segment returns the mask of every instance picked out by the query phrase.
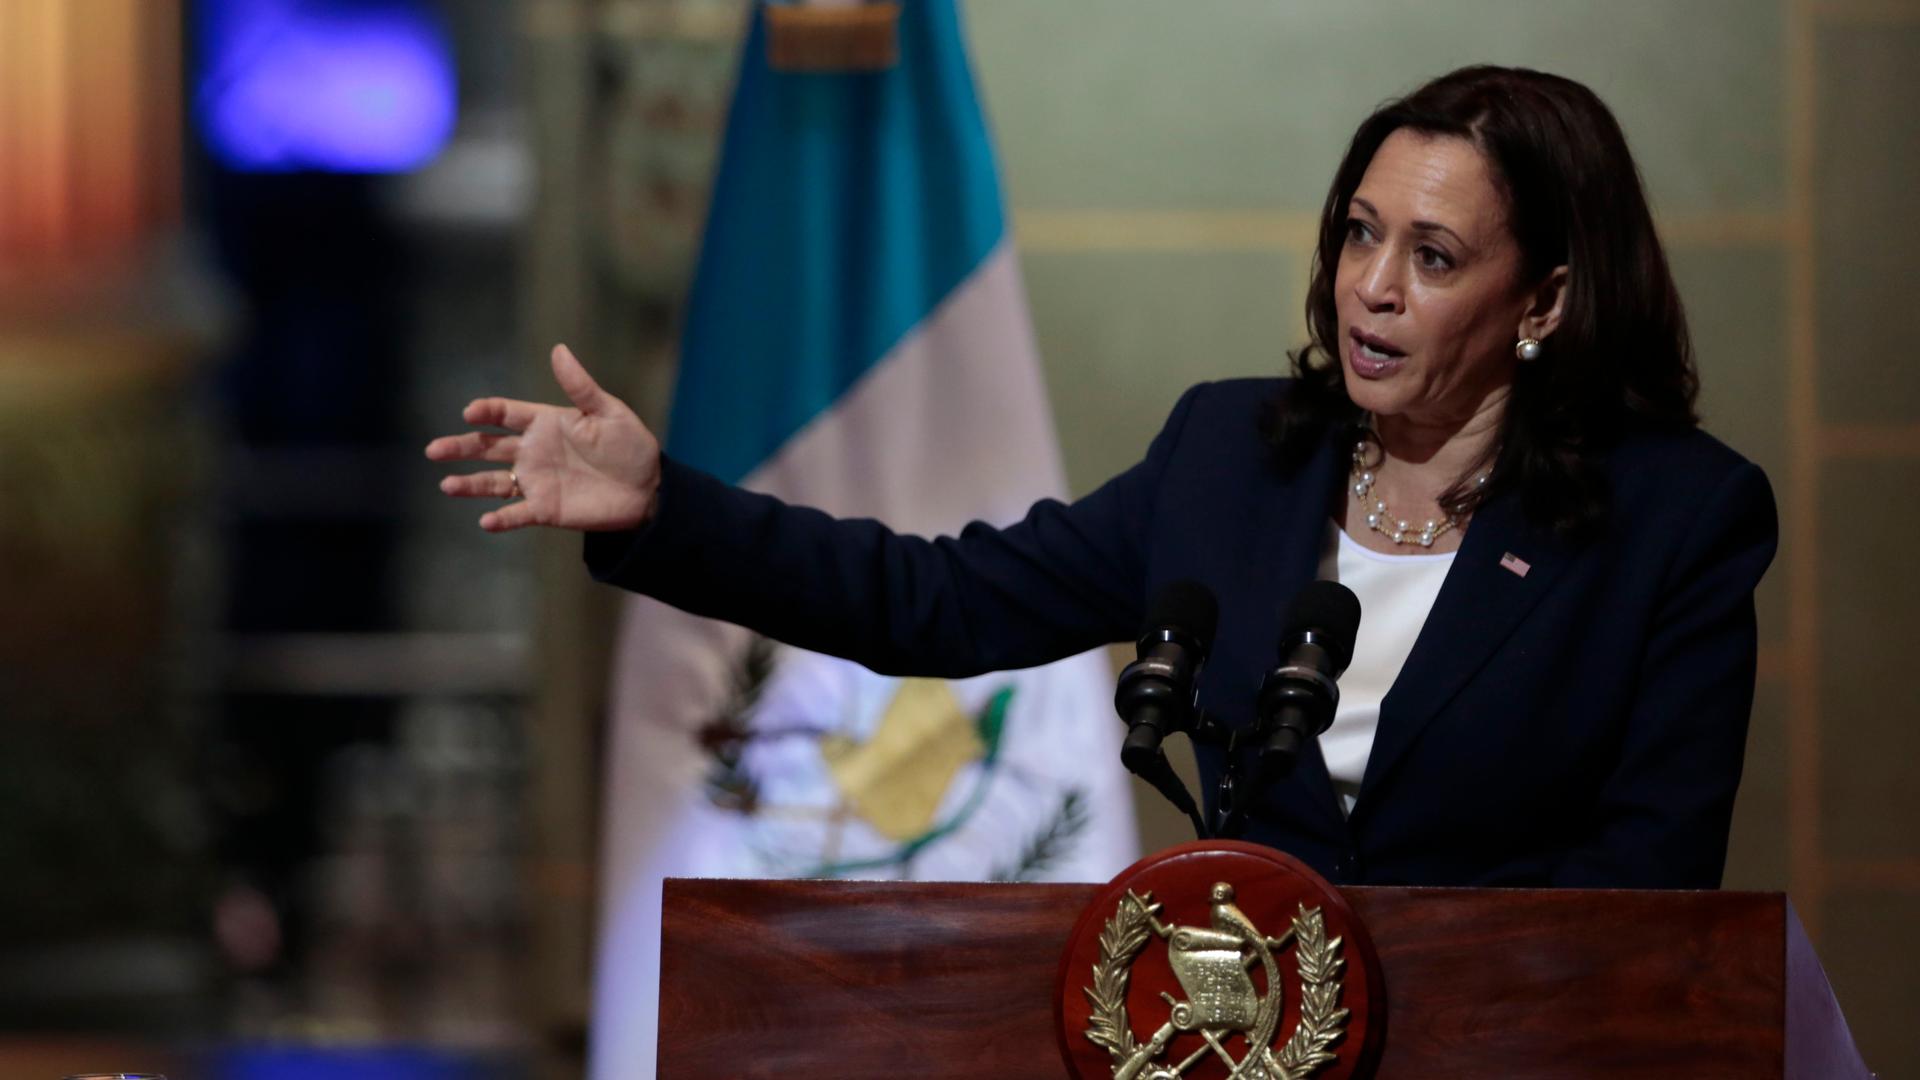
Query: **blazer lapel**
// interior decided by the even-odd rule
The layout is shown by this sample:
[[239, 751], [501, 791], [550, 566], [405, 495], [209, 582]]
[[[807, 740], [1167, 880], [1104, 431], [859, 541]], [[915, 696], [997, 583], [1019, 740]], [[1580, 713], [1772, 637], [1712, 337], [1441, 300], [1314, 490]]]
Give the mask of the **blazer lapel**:
[[1548, 531], [1531, 526], [1524, 517], [1517, 494], [1510, 493], [1492, 500], [1477, 512], [1405, 665], [1382, 703], [1378, 725], [1355, 812], [1370, 805], [1376, 790], [1405, 756], [1421, 732], [1482, 667], [1551, 586], [1572, 555], [1566, 543]]
[[[1289, 605], [1302, 588], [1316, 578], [1336, 488], [1343, 487], [1347, 473], [1347, 453], [1330, 434], [1293, 478], [1276, 477], [1267, 498], [1260, 527], [1266, 536], [1264, 564], [1270, 569], [1266, 587], [1256, 591], [1268, 598], [1272, 635], [1261, 647], [1268, 651], [1262, 659], [1267, 669], [1278, 663], [1277, 645]], [[1290, 781], [1300, 785], [1300, 793], [1327, 825], [1344, 831], [1347, 817], [1342, 810], [1316, 739], [1298, 758]]]

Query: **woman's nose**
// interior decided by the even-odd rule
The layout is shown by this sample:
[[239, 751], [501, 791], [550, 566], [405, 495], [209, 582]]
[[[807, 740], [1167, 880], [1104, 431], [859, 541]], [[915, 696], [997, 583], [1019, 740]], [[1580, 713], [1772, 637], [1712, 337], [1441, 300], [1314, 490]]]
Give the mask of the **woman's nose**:
[[1402, 283], [1394, 270], [1398, 263], [1384, 246], [1373, 250], [1355, 283], [1356, 296], [1369, 311], [1378, 313], [1399, 312], [1404, 298]]

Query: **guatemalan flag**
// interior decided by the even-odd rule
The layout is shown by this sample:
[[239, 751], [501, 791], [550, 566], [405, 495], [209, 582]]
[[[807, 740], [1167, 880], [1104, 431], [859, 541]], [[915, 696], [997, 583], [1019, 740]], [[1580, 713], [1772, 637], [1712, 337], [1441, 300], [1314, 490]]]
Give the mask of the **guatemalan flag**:
[[[1010, 524], [1037, 499], [1064, 495], [1064, 479], [986, 126], [975, 95], [952, 0], [908, 0], [900, 20], [898, 65], [877, 74], [792, 74], [768, 68], [760, 4], [748, 34], [685, 328], [667, 453], [729, 481], [842, 516], [877, 517], [903, 533], [952, 534], [974, 519]], [[1107, 880], [1137, 854], [1129, 789], [1117, 759], [1121, 726], [1111, 712], [1112, 669], [1098, 652], [1037, 669], [952, 681], [889, 678], [635, 597], [625, 611], [616, 661], [591, 1071], [600, 1080], [653, 1076], [662, 878], [700, 876]]]

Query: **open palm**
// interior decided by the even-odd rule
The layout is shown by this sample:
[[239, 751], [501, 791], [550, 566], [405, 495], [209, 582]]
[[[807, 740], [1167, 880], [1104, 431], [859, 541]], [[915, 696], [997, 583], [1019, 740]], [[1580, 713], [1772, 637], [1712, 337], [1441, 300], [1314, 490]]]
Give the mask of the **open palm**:
[[565, 345], [559, 345], [550, 354], [554, 377], [573, 404], [567, 407], [493, 397], [474, 400], [462, 413], [467, 424], [504, 428], [508, 434], [478, 431], [435, 438], [425, 449], [430, 461], [487, 461], [507, 468], [445, 477], [440, 488], [449, 495], [516, 500], [481, 516], [480, 527], [496, 532], [541, 525], [585, 531], [635, 528], [651, 516], [660, 478], [660, 443], [626, 404], [602, 389]]

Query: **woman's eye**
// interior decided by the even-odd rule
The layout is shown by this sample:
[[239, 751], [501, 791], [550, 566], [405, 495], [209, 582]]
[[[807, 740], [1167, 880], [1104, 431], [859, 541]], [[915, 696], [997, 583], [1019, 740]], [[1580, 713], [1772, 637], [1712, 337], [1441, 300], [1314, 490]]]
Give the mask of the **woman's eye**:
[[1416, 258], [1423, 269], [1436, 271], [1450, 269], [1453, 265], [1452, 261], [1442, 250], [1429, 246], [1422, 246], [1416, 250]]
[[1365, 241], [1370, 236], [1370, 230], [1365, 223], [1355, 219], [1349, 219], [1346, 224], [1346, 238], [1349, 243], [1356, 243]]

